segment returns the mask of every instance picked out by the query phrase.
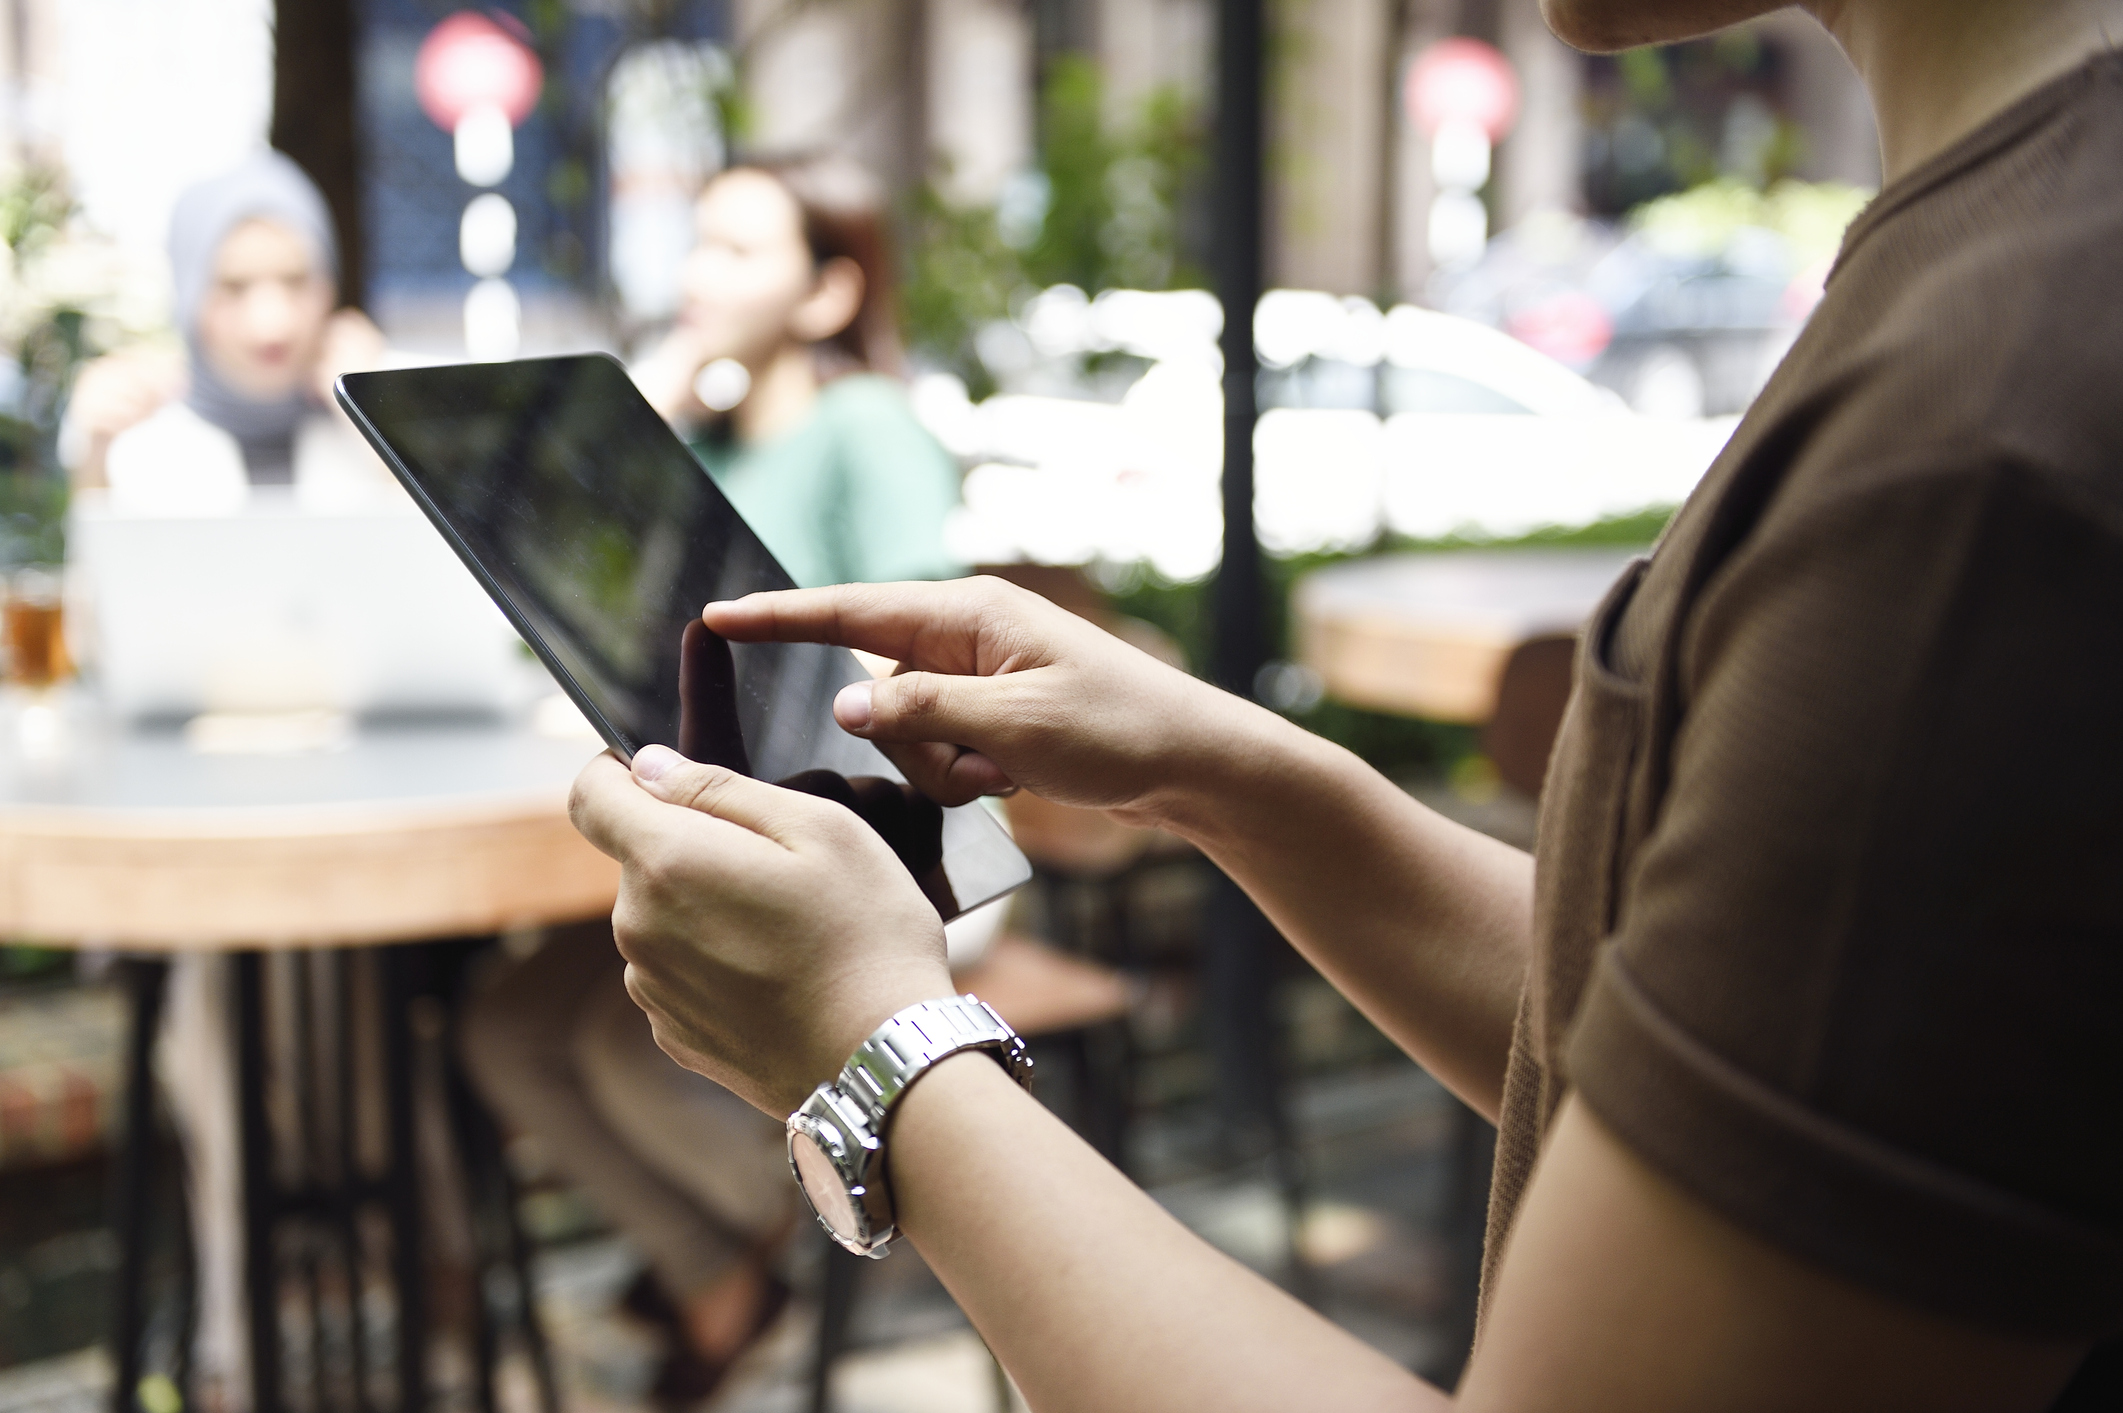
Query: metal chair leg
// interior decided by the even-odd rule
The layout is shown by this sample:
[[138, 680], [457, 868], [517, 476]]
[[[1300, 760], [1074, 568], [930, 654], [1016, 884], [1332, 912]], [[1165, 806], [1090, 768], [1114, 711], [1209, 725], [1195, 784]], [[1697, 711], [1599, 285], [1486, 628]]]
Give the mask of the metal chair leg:
[[115, 1184], [115, 1223], [121, 1252], [113, 1331], [115, 1375], [113, 1413], [134, 1413], [142, 1367], [142, 1346], [145, 1330], [145, 1282], [148, 1262], [149, 1214], [155, 1133], [152, 1055], [167, 983], [168, 963], [158, 959], [129, 959], [121, 964], [131, 1004], [127, 1048], [125, 1130]]
[[276, 1199], [271, 1137], [266, 1110], [266, 1050], [263, 957], [253, 951], [237, 953], [232, 960], [235, 1005], [231, 1008], [235, 1036], [242, 1181], [245, 1288], [250, 1351], [253, 1413], [281, 1413], [281, 1393], [278, 1322], [279, 1290], [274, 1236]]
[[859, 1279], [865, 1259], [829, 1245], [824, 1261], [819, 1322], [809, 1413], [831, 1413], [830, 1377], [834, 1364], [846, 1350]]
[[500, 1191], [507, 1218], [506, 1228], [509, 1239], [509, 1259], [520, 1296], [521, 1329], [539, 1392], [541, 1413], [561, 1413], [561, 1401], [550, 1349], [539, 1312], [529, 1238], [519, 1219], [519, 1195], [514, 1178], [503, 1163], [499, 1171]]
[[1298, 1234], [1307, 1203], [1307, 1177], [1290, 1112], [1287, 1076], [1280, 1031], [1274, 1015], [1275, 949], [1279, 939], [1273, 927], [1236, 883], [1220, 873], [1215, 878], [1208, 911], [1209, 939], [1204, 974], [1211, 1049], [1214, 1055], [1225, 1139], [1233, 1154], [1264, 1147], [1285, 1208], [1288, 1238], [1286, 1286], [1308, 1304], [1317, 1304], [1314, 1274], [1304, 1256]]
[[421, 1413], [426, 1401], [426, 1316], [415, 1106], [415, 1049], [410, 1016], [413, 960], [402, 947], [381, 949], [378, 961], [383, 977], [385, 1078], [390, 1160], [386, 1189], [392, 1229], [392, 1263], [397, 1309], [397, 1378], [399, 1386], [398, 1413]]
[[371, 1392], [368, 1374], [368, 1330], [365, 1322], [363, 1294], [366, 1270], [358, 1221], [363, 1181], [358, 1141], [356, 1053], [354, 1038], [357, 1011], [351, 969], [343, 951], [321, 953], [326, 989], [330, 998], [333, 1101], [332, 1165], [334, 1181], [329, 1220], [344, 1271], [348, 1298], [350, 1413], [368, 1413]]
[[515, 1316], [537, 1382], [542, 1413], [560, 1413], [558, 1387], [537, 1306], [529, 1240], [520, 1223], [517, 1191], [493, 1120], [462, 1069], [452, 1034], [443, 1046], [446, 1081], [453, 1123], [476, 1204], [485, 1206], [487, 1220], [478, 1224], [499, 1238], [499, 1251], [480, 1250], [481, 1287], [477, 1304], [481, 1409], [491, 1410], [493, 1368], [497, 1360], [499, 1343], [487, 1297], [485, 1275], [498, 1265], [506, 1268], [517, 1293]]

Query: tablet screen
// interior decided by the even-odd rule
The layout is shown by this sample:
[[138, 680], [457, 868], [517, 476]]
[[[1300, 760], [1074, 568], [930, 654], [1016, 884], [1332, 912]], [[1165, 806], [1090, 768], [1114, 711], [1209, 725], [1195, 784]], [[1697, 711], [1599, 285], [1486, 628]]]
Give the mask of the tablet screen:
[[846, 650], [811, 644], [725, 644], [698, 620], [705, 603], [794, 585], [696, 461], [611, 359], [583, 356], [349, 375], [340, 381], [341, 402], [581, 708], [623, 756], [650, 744], [843, 800], [880, 827], [947, 917], [1018, 886], [1030, 867], [980, 806], [942, 810], [914, 795], [875, 747], [838, 729], [830, 705], [839, 688], [868, 674]]

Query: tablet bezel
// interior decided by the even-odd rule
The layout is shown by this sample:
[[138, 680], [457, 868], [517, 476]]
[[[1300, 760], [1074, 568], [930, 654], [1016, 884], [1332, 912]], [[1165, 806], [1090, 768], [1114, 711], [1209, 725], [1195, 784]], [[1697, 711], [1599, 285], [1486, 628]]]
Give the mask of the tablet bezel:
[[[637, 741], [568, 666], [547, 640], [546, 632], [482, 560], [362, 404], [359, 385], [372, 379], [417, 377], [424, 369], [404, 369], [378, 373], [344, 375], [334, 382], [335, 399], [424, 515], [497, 605], [553, 679], [618, 757], [627, 762], [647, 741]], [[980, 895], [962, 906], [955, 917], [994, 901], [1030, 880], [1033, 868], [998, 821], [990, 818], [977, 841], [947, 823], [961, 809], [982, 809], [976, 804], [946, 810], [947, 834], [959, 833], [962, 843], [946, 849], [946, 861], [966, 855], [965, 866], [975, 871]], [[527, 361], [556, 362], [595, 357], [614, 365], [625, 387], [639, 397], [619, 360], [608, 354], [589, 354]], [[468, 369], [502, 365], [457, 364], [437, 367], [460, 375]], [[665, 428], [679, 454], [690, 457], [692, 453]], [[997, 848], [1008, 851], [1008, 861], [984, 857]], [[554, 627], [564, 637], [565, 624]], [[586, 663], [595, 656], [584, 652]]]
[[[647, 742], [633, 741], [607, 714], [550, 647], [541, 632], [453, 526], [409, 466], [359, 404], [347, 380], [374, 377], [370, 374], [345, 374], [333, 381], [335, 400], [424, 515], [478, 581], [561, 689], [622, 761], [630, 763], [635, 752]], [[625, 370], [609, 353], [580, 356], [604, 358]], [[442, 365], [458, 368], [472, 365]]]

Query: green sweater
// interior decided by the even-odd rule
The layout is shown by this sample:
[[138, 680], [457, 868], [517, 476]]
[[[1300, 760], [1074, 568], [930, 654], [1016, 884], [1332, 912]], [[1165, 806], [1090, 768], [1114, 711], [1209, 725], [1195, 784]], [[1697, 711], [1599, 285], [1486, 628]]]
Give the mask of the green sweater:
[[826, 385], [802, 423], [766, 442], [748, 446], [726, 436], [708, 436], [691, 447], [715, 482], [799, 586], [953, 577], [965, 571], [947, 552], [943, 538], [944, 517], [959, 500], [959, 471], [952, 457], [917, 421], [900, 386], [886, 377], [865, 374], [843, 377]]

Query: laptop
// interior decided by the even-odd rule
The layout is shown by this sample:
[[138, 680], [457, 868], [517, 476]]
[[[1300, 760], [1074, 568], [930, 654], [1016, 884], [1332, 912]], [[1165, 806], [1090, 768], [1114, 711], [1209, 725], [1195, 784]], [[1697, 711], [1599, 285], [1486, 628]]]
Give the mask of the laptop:
[[501, 612], [413, 506], [326, 513], [299, 507], [293, 495], [256, 487], [239, 507], [214, 515], [158, 516], [115, 511], [96, 491], [78, 494], [70, 514], [67, 588], [70, 634], [109, 711], [128, 720], [188, 718], [201, 713], [337, 712], [364, 716], [490, 714], [520, 706], [544, 681]]

